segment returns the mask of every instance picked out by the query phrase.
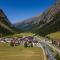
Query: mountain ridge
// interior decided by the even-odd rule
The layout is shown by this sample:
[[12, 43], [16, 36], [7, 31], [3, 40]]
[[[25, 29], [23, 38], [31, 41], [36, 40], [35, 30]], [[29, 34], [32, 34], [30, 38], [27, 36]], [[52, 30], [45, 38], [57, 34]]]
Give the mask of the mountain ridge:
[[15, 27], [9, 20], [1, 8], [0, 10], [0, 37], [4, 35], [10, 35], [8, 34], [18, 33], [19, 29], [18, 31], [16, 27], [15, 29]]
[[[26, 23], [23, 26], [25, 26], [26, 24], [28, 25], [31, 26], [31, 29], [27, 29], [28, 27], [20, 28], [25, 31], [24, 29], [27, 29], [26, 31], [31, 31], [31, 32], [34, 32], [40, 35], [43, 35], [43, 36], [47, 34], [52, 33], [52, 32], [55, 32], [55, 29], [57, 31], [60, 30], [59, 28], [59, 24], [60, 24], [60, 18], [59, 17], [60, 17], [60, 1], [59, 0], [58, 1], [56, 1], [56, 3], [52, 6], [50, 8], [43, 12], [40, 16], [37, 16], [32, 19], [28, 20], [28, 21], [26, 20], [26, 21], [23, 21], [23, 23], [21, 23], [21, 24]], [[17, 24], [16, 27], [18, 27], [18, 28], [21, 27], [20, 24]], [[56, 26], [57, 23], [58, 27]], [[48, 30], [47, 32], [46, 30]], [[28, 21], [30, 21], [28, 22]], [[56, 23], [54, 24], [54, 23]], [[27, 21], [27, 22], [26, 22]], [[54, 27], [53, 27], [54, 26]], [[52, 27], [53, 27], [53, 28]], [[51, 31], [50, 31], [51, 30]]]

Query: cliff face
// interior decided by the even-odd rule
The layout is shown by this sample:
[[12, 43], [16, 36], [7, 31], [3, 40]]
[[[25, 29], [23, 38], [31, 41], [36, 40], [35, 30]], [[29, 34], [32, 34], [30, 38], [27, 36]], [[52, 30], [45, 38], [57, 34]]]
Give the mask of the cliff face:
[[[26, 31], [31, 31], [36, 33], [40, 35], [43, 35], [44, 36], [48, 34], [56, 31], [60, 31], [60, 0], [57, 0], [59, 1], [55, 1], [57, 2], [51, 7], [47, 10], [45, 11], [39, 16], [34, 17], [24, 21], [22, 23], [20, 22], [21, 23], [16, 23], [16, 25], [15, 26], [19, 28], [20, 28], [25, 31], [24, 29], [26, 29]], [[30, 27], [29, 29], [27, 28]], [[22, 26], [21, 27], [21, 25], [22, 25]], [[28, 26], [25, 26], [26, 25]], [[23, 27], [23, 28], [22, 29], [22, 27]]]

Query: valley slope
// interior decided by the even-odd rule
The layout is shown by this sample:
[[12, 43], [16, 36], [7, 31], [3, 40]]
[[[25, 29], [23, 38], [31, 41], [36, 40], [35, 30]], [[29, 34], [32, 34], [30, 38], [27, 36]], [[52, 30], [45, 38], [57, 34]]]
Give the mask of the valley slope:
[[60, 1], [58, 0], [57, 0], [55, 4], [51, 7], [42, 13], [41, 15], [33, 17], [22, 22], [18, 23], [15, 24], [16, 27], [20, 28], [24, 31], [30, 31], [40, 35], [44, 36], [51, 33], [58, 31], [60, 31]]
[[16, 33], [18, 32], [18, 28], [17, 30], [13, 25], [14, 24], [11, 24], [7, 17], [4, 13], [2, 9], [0, 9], [0, 37], [4, 35], [6, 35]]

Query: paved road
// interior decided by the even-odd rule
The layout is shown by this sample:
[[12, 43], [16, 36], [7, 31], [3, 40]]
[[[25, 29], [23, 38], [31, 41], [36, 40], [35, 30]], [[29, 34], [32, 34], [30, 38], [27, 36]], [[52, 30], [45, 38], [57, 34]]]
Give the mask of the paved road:
[[55, 56], [54, 55], [51, 50], [51, 49], [46, 43], [42, 42], [41, 43], [42, 47], [43, 46], [48, 58], [48, 60], [56, 60]]

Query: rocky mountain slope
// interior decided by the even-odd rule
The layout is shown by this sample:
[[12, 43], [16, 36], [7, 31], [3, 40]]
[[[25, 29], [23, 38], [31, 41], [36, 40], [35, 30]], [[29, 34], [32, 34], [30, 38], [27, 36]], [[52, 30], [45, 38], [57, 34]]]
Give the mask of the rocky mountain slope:
[[[60, 31], [60, 0], [57, 0], [55, 4], [51, 7], [45, 11], [39, 16], [38, 16], [31, 18], [19, 23], [15, 23], [17, 24], [15, 26], [22, 29], [22, 30], [27, 31], [31, 31], [36, 33], [40, 35], [43, 35], [44, 36], [48, 34], [56, 31]], [[30, 28], [29, 29], [29, 27], [30, 27]]]
[[16, 33], [17, 31], [17, 29], [12, 25], [14, 24], [11, 24], [7, 17], [1, 9], [0, 10], [0, 36], [3, 35], [11, 34], [12, 33]]

